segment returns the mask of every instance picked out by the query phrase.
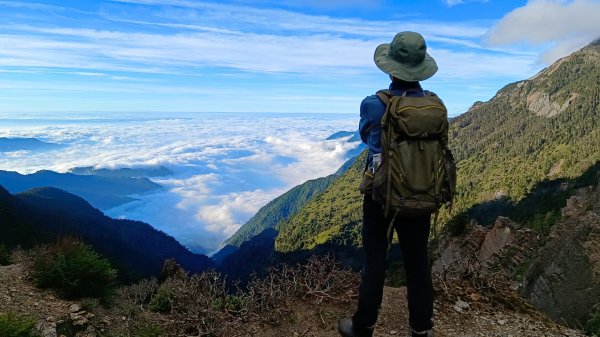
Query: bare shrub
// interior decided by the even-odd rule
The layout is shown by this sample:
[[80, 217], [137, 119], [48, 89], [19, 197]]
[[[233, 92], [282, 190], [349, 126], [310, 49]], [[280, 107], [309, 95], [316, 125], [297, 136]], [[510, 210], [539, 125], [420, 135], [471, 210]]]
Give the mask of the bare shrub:
[[143, 306], [149, 302], [153, 294], [157, 291], [158, 287], [158, 283], [156, 278], [152, 278], [150, 279], [144, 279], [134, 284], [120, 288], [119, 293], [120, 295], [128, 300], [133, 304], [139, 306], [143, 311]]
[[15, 248], [12, 252], [11, 256], [11, 260], [13, 263], [22, 265], [28, 269], [30, 269], [36, 259], [41, 256], [46, 254], [49, 248], [49, 245], [39, 245], [29, 249], [24, 249], [20, 247]]
[[306, 263], [294, 266], [280, 265], [269, 269], [266, 276], [262, 278], [253, 277], [249, 283], [245, 292], [245, 307], [248, 315], [259, 317], [264, 321], [277, 323], [279, 318], [289, 311], [288, 302], [294, 298], [305, 300], [309, 297], [319, 303], [325, 299], [329, 299], [341, 301], [349, 301], [356, 291], [359, 279], [359, 275], [347, 268], [342, 267], [331, 255], [319, 257], [312, 257]]
[[325, 300], [348, 301], [354, 295], [359, 279], [358, 274], [340, 266], [331, 256], [311, 258], [308, 262], [294, 266], [282, 265], [271, 268], [263, 278], [253, 276], [245, 288], [239, 288], [233, 292], [228, 292], [226, 281], [222, 275], [214, 271], [210, 271], [197, 275], [189, 276], [182, 274], [174, 275], [158, 286], [155, 280], [143, 281], [121, 290], [120, 294], [130, 303], [144, 309], [150, 308], [148, 298], [161, 293], [161, 301], [168, 301], [170, 310], [160, 314], [155, 314], [154, 322], [148, 322], [160, 326], [168, 335], [179, 336], [235, 336], [246, 335], [252, 327], [252, 323], [278, 324], [282, 318], [289, 314], [295, 300], [311, 300], [318, 303]]
[[170, 305], [171, 309], [170, 316], [174, 319], [166, 325], [168, 325], [168, 330], [177, 335], [193, 336], [220, 335], [227, 324], [227, 321], [230, 316], [223, 308], [220, 304], [227, 296], [225, 279], [218, 273], [214, 271], [206, 272], [188, 277], [182, 275], [173, 277], [168, 279], [162, 284], [160, 288], [170, 295]]

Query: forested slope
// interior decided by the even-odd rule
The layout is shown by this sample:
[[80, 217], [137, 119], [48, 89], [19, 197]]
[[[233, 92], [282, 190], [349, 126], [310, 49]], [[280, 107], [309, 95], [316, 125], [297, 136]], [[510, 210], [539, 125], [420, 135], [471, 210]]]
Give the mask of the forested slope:
[[503, 195], [515, 200], [522, 198], [538, 181], [563, 177], [575, 178], [600, 159], [600, 45], [593, 44], [557, 62], [531, 79], [506, 86], [489, 102], [474, 105], [469, 111], [455, 119], [451, 125], [450, 135], [451, 145], [459, 165], [459, 190], [458, 206], [462, 209], [479, 202], [496, 198]]
[[309, 249], [326, 242], [334, 242], [341, 245], [354, 245], [358, 243], [359, 233], [362, 213], [361, 208], [361, 195], [357, 187], [363, 173], [366, 157], [365, 150], [345, 173], [333, 182], [327, 190], [314, 198], [294, 216], [289, 219], [278, 224], [279, 234], [276, 239], [275, 246], [276, 251], [287, 252], [302, 249]]

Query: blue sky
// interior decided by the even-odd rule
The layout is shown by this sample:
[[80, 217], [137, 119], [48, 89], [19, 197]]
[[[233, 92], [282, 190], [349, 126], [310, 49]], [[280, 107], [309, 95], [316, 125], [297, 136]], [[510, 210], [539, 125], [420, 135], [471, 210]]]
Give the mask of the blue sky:
[[463, 112], [476, 100], [489, 100], [503, 85], [532, 76], [545, 66], [600, 36], [600, 0], [542, 0], [520, 1], [496, 0], [441, 0], [419, 1], [363, 0], [240, 0], [218, 1], [164, 0], [48, 1], [0, 1], [0, 116], [26, 114], [41, 117], [54, 112], [245, 112], [357, 112], [361, 99], [388, 84], [388, 78], [373, 65], [372, 56], [376, 45], [390, 42], [396, 32], [407, 30], [420, 31], [427, 40], [430, 53], [437, 61], [441, 71], [423, 85], [443, 97], [452, 116]]

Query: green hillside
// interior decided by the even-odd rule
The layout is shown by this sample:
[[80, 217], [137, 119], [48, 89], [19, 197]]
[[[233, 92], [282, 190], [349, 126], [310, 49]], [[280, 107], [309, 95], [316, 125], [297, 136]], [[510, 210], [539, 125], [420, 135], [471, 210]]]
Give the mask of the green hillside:
[[577, 177], [600, 159], [600, 121], [599, 117], [600, 91], [600, 45], [590, 45], [580, 51], [560, 60], [531, 79], [506, 86], [489, 102], [474, 105], [468, 112], [455, 119], [451, 125], [450, 137], [455, 156], [459, 163], [459, 189], [458, 208], [463, 209], [476, 203], [504, 196], [517, 200], [525, 196], [537, 182], [548, 179]]
[[268, 228], [274, 228], [277, 223], [295, 213], [305, 205], [310, 198], [326, 189], [338, 177], [335, 175], [331, 175], [326, 177], [310, 180], [293, 188], [287, 192], [273, 200], [263, 207], [247, 222], [230, 238], [224, 244], [231, 245], [239, 247], [242, 243], [255, 236]]
[[[530, 79], [508, 85], [487, 103], [478, 102], [467, 112], [451, 121], [450, 134], [450, 145], [458, 162], [458, 175], [457, 198], [452, 215], [460, 219], [472, 215], [473, 205], [495, 207], [495, 201], [502, 201], [501, 206], [511, 205], [524, 198], [538, 183], [563, 178], [576, 178], [600, 160], [600, 45], [592, 44], [557, 62]], [[315, 199], [288, 221], [279, 224], [280, 233], [276, 240], [276, 250], [282, 252], [313, 248], [320, 244], [351, 245], [358, 244], [361, 218], [361, 196], [357, 189], [365, 158], [358, 160], [353, 167], [337, 180], [321, 195]], [[442, 226], [450, 221], [450, 216], [442, 211], [437, 225]], [[536, 214], [528, 214], [532, 219]]]
[[[240, 258], [240, 254], [245, 255], [243, 251], [238, 251], [242, 245], [251, 241], [263, 233], [269, 231], [274, 231], [277, 224], [294, 215], [314, 196], [322, 192], [330, 186], [332, 182], [336, 180], [339, 174], [333, 174], [326, 177], [310, 180], [293, 188], [270, 202], [264, 206], [231, 237], [224, 242], [224, 247], [211, 258], [220, 265], [223, 271], [235, 270], [238, 263], [237, 260], [241, 260], [251, 264], [256, 265], [256, 269], [262, 269], [256, 264], [265, 265], [269, 261], [249, 261], [245, 258]], [[270, 241], [262, 239], [257, 241], [263, 244], [261, 247], [265, 250], [269, 250], [271, 254], [275, 234]], [[252, 246], [257, 244], [255, 241]]]
[[353, 245], [358, 243], [359, 233], [358, 225], [361, 221], [362, 214], [361, 205], [361, 195], [357, 187], [363, 173], [367, 152], [363, 152], [346, 172], [332, 183], [326, 191], [314, 198], [294, 216], [278, 225], [280, 234], [276, 237], [275, 247], [277, 251], [287, 252], [302, 249], [309, 249], [329, 241], [344, 245]]

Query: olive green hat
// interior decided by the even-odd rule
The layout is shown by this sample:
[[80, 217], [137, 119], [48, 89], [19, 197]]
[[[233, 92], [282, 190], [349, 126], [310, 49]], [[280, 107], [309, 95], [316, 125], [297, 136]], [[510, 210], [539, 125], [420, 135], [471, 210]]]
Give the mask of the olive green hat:
[[378, 46], [375, 51], [374, 60], [378, 68], [384, 72], [392, 76], [402, 80], [411, 82], [420, 81], [427, 79], [434, 75], [438, 69], [436, 62], [426, 51], [427, 47], [424, 39], [421, 34], [414, 32], [401, 32], [396, 35], [390, 44], [383, 44]]

